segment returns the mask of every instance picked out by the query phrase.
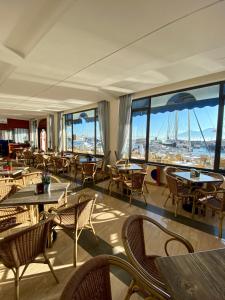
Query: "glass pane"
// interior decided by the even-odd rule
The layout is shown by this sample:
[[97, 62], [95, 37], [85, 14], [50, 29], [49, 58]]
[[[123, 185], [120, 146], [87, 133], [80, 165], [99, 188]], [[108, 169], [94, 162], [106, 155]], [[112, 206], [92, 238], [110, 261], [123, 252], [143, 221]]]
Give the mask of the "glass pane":
[[25, 141], [29, 141], [29, 131], [28, 129], [16, 128], [14, 130], [14, 139], [15, 143], [24, 143]]
[[132, 115], [132, 135], [131, 154], [131, 158], [136, 159], [145, 159], [146, 147], [146, 140], [147, 120], [147, 111], [142, 111], [138, 112], [133, 112]]
[[68, 151], [72, 151], [72, 121], [67, 121], [65, 124], [65, 150]]
[[132, 103], [132, 109], [148, 108], [149, 106], [149, 98], [146, 98], [138, 100], [133, 100]]
[[183, 165], [192, 167], [207, 168], [213, 168], [214, 164], [217, 124], [219, 97], [219, 85], [212, 86], [175, 93], [156, 97], [152, 97], [151, 103], [150, 128], [149, 151], [149, 161], [162, 162], [160, 163]]
[[99, 121], [97, 117], [96, 122], [96, 154], [103, 154], [101, 155], [105, 154], [103, 152], [102, 143], [100, 135]]
[[73, 150], [74, 152], [83, 153], [87, 153], [94, 154], [95, 150], [95, 111], [93, 110], [88, 110], [90, 111], [86, 111], [73, 114]]
[[[224, 110], [223, 124], [222, 131], [222, 139], [221, 146], [220, 161], [220, 169], [221, 169], [225, 170], [225, 108]], [[224, 94], [225, 96], [225, 83], [223, 87]]]
[[73, 114], [66, 114], [65, 116], [65, 120], [72, 120], [73, 116]]

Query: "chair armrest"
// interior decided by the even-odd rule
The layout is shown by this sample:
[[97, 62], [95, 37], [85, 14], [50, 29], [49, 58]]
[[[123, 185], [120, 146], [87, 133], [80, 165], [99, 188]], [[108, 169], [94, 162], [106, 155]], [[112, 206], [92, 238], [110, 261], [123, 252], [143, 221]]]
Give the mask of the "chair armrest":
[[168, 244], [172, 241], [176, 241], [181, 243], [185, 246], [189, 253], [194, 253], [194, 251], [193, 247], [189, 241], [184, 238], [180, 236], [175, 236], [177, 237], [173, 237], [167, 240], [164, 246], [165, 252], [167, 256], [170, 256], [168, 252], [168, 248], [167, 250]]

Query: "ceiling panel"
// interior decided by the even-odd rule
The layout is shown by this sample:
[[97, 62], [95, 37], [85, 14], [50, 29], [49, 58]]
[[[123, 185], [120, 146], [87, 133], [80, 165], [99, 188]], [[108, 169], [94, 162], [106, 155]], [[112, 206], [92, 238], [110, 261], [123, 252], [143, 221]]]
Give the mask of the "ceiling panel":
[[[9, 1], [0, 0], [0, 102], [5, 113], [14, 106], [14, 114], [16, 114], [15, 103], [18, 103], [18, 112], [27, 111], [31, 116], [43, 113], [74, 108], [116, 96], [207, 74], [223, 71], [225, 63], [224, 52], [225, 43], [223, 37], [225, 33], [224, 19], [225, 7], [224, 1], [208, 0], [169, 0], [113, 0], [31, 0]], [[32, 106], [35, 111], [31, 114]]]

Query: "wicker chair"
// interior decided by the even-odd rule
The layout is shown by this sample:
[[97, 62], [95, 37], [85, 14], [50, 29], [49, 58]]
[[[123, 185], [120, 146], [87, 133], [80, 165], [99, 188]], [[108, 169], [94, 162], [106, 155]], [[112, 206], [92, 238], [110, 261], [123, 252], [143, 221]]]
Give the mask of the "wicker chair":
[[119, 184], [124, 182], [123, 176], [120, 174], [118, 172], [117, 168], [111, 165], [107, 165], [108, 169], [109, 169], [109, 173], [110, 177], [108, 188], [109, 193], [111, 196], [112, 186], [112, 185], [116, 184], [119, 189]]
[[[144, 221], [153, 224], [169, 236], [168, 240], [165, 243], [164, 247], [166, 255], [169, 256], [168, 249], [168, 244], [172, 241], [177, 241], [183, 244], [187, 249], [189, 253], [193, 253], [194, 250], [190, 242], [185, 239], [181, 236], [175, 233], [170, 231], [154, 220], [146, 216], [142, 215], [134, 215], [127, 218], [122, 228], [122, 238], [125, 251], [131, 264], [151, 282], [153, 282], [157, 288], [169, 296], [169, 294], [165, 286], [165, 284], [159, 273], [155, 263], [155, 259], [160, 256], [154, 255], [146, 255], [144, 235], [144, 231], [143, 227]], [[132, 281], [130, 288], [133, 289], [136, 287]]]
[[34, 156], [33, 155], [32, 151], [28, 150], [25, 150], [23, 153], [24, 158], [25, 162], [24, 160], [25, 165], [29, 165], [27, 166], [33, 165]]
[[57, 174], [61, 172], [64, 174], [64, 173], [68, 171], [69, 167], [69, 160], [65, 158], [54, 157], [56, 158], [54, 158], [55, 168], [55, 173]]
[[[111, 286], [110, 281], [110, 267], [118, 269], [118, 271], [122, 270], [129, 274], [139, 289], [145, 291], [152, 296], [151, 299], [156, 299], [160, 300], [164, 299], [168, 299], [168, 295], [160, 290], [156, 287], [150, 282], [140, 273], [131, 265], [126, 261], [120, 258], [115, 256], [105, 255], [100, 255], [93, 258], [88, 261], [77, 270], [75, 272], [69, 281], [64, 289], [62, 294], [59, 300], [88, 300], [92, 299], [97, 300], [112, 300]], [[129, 300], [133, 292], [129, 287], [125, 298], [125, 300]]]
[[196, 191], [196, 196], [193, 202], [192, 209], [192, 217], [194, 217], [194, 214], [196, 206], [199, 205], [204, 208], [204, 212], [205, 214], [205, 209], [208, 208], [212, 210], [213, 216], [215, 213], [219, 215], [218, 236], [220, 238], [222, 238], [223, 226], [223, 220], [225, 216], [225, 189], [221, 189], [207, 192], [207, 191], [203, 189], [199, 189], [197, 190]]
[[95, 236], [95, 232], [92, 224], [92, 220], [91, 220], [94, 207], [97, 197], [97, 195], [85, 194], [81, 194], [78, 198], [78, 203], [66, 208], [57, 210], [51, 210], [50, 213], [53, 212], [55, 213], [54, 218], [54, 224], [59, 226], [65, 229], [73, 231], [74, 249], [74, 259], [73, 263], [76, 268], [77, 260], [77, 243], [79, 238], [81, 234], [84, 229], [88, 229], [92, 231]]
[[78, 173], [81, 173], [82, 169], [82, 166], [79, 160], [79, 155], [77, 155], [75, 160], [74, 161], [74, 180], [76, 181]]
[[207, 184], [207, 189], [209, 192], [210, 188], [213, 192], [214, 189], [219, 190], [221, 189], [223, 184], [224, 184], [225, 179], [223, 175], [218, 173], [212, 172], [207, 172], [206, 175], [211, 176], [217, 179], [221, 180], [221, 182], [216, 182], [209, 184]]
[[84, 187], [85, 182], [88, 180], [92, 180], [95, 185], [95, 177], [97, 168], [97, 164], [95, 163], [83, 163], [82, 166], [81, 175], [82, 173], [82, 183]]
[[147, 204], [146, 198], [143, 191], [145, 176], [147, 175], [144, 173], [133, 173], [131, 176], [131, 180], [124, 181], [124, 185], [126, 189], [127, 188], [130, 193], [129, 202], [131, 206], [131, 204], [132, 198], [134, 194], [140, 194], [143, 196], [146, 206]]
[[[43, 263], [47, 263], [57, 283], [59, 282], [56, 276], [49, 260], [47, 256], [46, 249], [47, 240], [49, 235], [52, 220], [49, 219], [28, 228], [20, 231], [14, 234], [8, 236], [0, 241], [0, 259], [3, 264], [8, 268], [12, 270], [15, 276], [15, 299], [18, 300], [19, 298], [19, 282], [22, 278], [26, 270], [30, 263], [40, 263], [40, 260], [36, 261], [35, 258], [42, 254], [44, 257]], [[22, 273], [19, 276], [19, 270], [21, 266], [24, 266]]]
[[107, 164], [109, 160], [111, 151], [108, 151], [107, 155], [103, 157], [103, 159], [99, 162], [97, 164], [97, 168], [96, 172], [97, 176], [99, 174], [103, 179], [107, 176], [106, 173], [107, 170], [106, 169]]
[[[148, 169], [148, 165], [144, 163], [143, 164], [139, 164], [139, 166], [143, 168], [143, 170], [137, 172], [142, 173], [146, 175], [149, 173], [147, 173]], [[144, 186], [146, 190], [147, 193], [149, 193], [149, 191], [147, 186], [147, 182], [148, 181], [144, 180]]]
[[35, 154], [34, 159], [34, 166], [37, 168], [45, 169], [47, 164], [47, 159], [45, 158], [44, 157], [42, 154], [38, 153], [39, 154]]
[[[185, 185], [184, 185], [182, 181], [175, 177], [174, 176], [166, 175], [167, 182], [170, 194], [171, 195], [173, 200], [175, 203], [175, 212], [174, 210], [175, 218], [177, 215], [178, 205], [180, 201], [182, 201], [183, 199], [187, 199], [191, 198], [194, 199], [195, 197], [195, 193], [193, 190], [191, 193], [191, 189]], [[169, 198], [167, 198], [164, 204], [165, 207]]]
[[42, 181], [42, 172], [38, 171], [37, 172], [27, 173], [28, 174], [23, 174], [22, 178], [23, 184], [23, 186], [28, 186], [26, 185], [41, 183]]
[[[29, 212], [27, 208], [20, 206], [16, 207], [1, 207], [0, 210], [0, 232], [2, 232], [18, 225], [25, 221], [29, 218]], [[3, 185], [0, 185], [0, 201], [1, 201], [8, 197], [17, 191], [17, 186], [10, 183], [7, 183]]]
[[[175, 172], [181, 170], [175, 167], [167, 166], [163, 169], [163, 171], [166, 177], [167, 175], [172, 176], [173, 176], [173, 172]], [[164, 194], [168, 187], [168, 186], [167, 182], [164, 191], [163, 189], [162, 195], [164, 195]], [[167, 202], [171, 196], [171, 195], [170, 191], [169, 194], [165, 202], [166, 204]], [[165, 204], [164, 205], [165, 207]]]

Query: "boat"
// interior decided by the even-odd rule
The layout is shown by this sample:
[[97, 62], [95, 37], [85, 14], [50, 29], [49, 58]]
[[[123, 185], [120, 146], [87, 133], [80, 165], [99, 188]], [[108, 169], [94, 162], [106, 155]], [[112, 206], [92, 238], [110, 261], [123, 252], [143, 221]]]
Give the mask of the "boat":
[[163, 140], [162, 145], [169, 147], [176, 147], [177, 144], [175, 140], [172, 140], [168, 139], [164, 141]]

